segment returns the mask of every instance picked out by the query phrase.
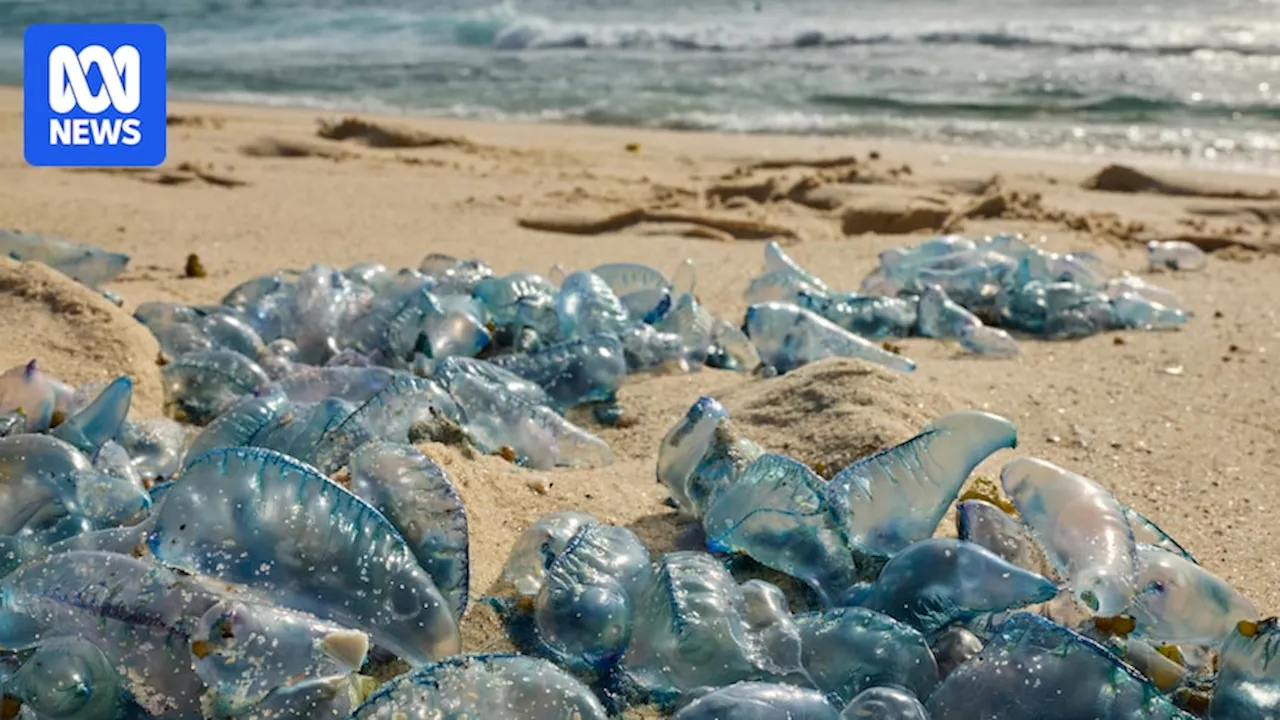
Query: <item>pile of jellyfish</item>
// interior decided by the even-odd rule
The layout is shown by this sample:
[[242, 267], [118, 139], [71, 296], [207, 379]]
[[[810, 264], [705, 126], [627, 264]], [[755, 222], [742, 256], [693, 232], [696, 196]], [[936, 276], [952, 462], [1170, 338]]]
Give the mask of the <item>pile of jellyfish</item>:
[[[503, 573], [514, 595], [484, 599], [500, 611], [518, 654], [463, 654], [459, 622], [470, 603], [468, 515], [447, 471], [413, 445], [347, 432], [329, 439], [277, 392], [243, 398], [201, 429], [166, 418], [128, 419], [132, 387], [128, 378], [71, 389], [30, 364], [0, 375], [6, 434], [0, 438], [0, 484], [8, 498], [0, 515], [0, 686], [10, 715], [30, 720], [180, 718], [392, 718], [482, 717], [492, 720], [595, 720], [640, 704], [660, 707], [679, 720], [727, 718], [1190, 718], [1232, 720], [1280, 714], [1279, 626], [1146, 518], [1091, 479], [1037, 458], [1006, 461], [997, 483], [969, 478], [979, 463], [1018, 444], [1014, 425], [995, 415], [968, 410], [937, 418], [908, 441], [855, 462], [829, 478], [740, 434], [722, 405], [701, 397], [662, 439], [655, 471], [679, 513], [701, 531], [694, 546], [655, 555], [632, 531], [571, 510], [544, 517], [518, 537]], [[358, 418], [384, 428], [404, 395], [393, 395]], [[394, 657], [406, 670], [380, 683], [374, 673]], [[954, 505], [955, 529], [939, 526]], [[294, 451], [335, 468], [326, 472]]]
[[[6, 716], [32, 720], [112, 720], [232, 718], [289, 720], [458, 717], [605, 718], [601, 701], [583, 683], [545, 659], [515, 655], [463, 655], [459, 623], [469, 603], [470, 549], [466, 510], [449, 475], [412, 444], [353, 438], [334, 478], [287, 452], [252, 443], [257, 440], [302, 451], [324, 437], [302, 416], [281, 412], [285, 397], [277, 392], [243, 399], [200, 430], [165, 417], [130, 419], [132, 384], [128, 378], [72, 388], [41, 372], [34, 363], [0, 374], [0, 411], [5, 419], [0, 445], [0, 549], [0, 685]], [[373, 674], [398, 659], [408, 670], [384, 683]]]
[[[504, 572], [513, 594], [484, 599], [501, 616], [517, 653], [465, 654], [459, 623], [472, 604], [467, 510], [448, 472], [416, 446], [431, 441], [465, 445], [527, 467], [600, 466], [613, 462], [609, 445], [565, 415], [580, 408], [605, 425], [623, 418], [616, 394], [626, 374], [668, 366], [781, 372], [830, 356], [857, 357], [908, 372], [914, 365], [803, 304], [820, 296], [808, 290], [752, 304], [742, 328], [709, 314], [697, 300], [688, 264], [671, 279], [647, 265], [610, 264], [552, 279], [527, 272], [498, 277], [482, 262], [431, 255], [415, 270], [317, 268], [251, 279], [211, 307], [145, 302], [135, 315], [161, 343], [167, 417], [130, 418], [131, 380], [70, 387], [29, 362], [0, 375], [0, 686], [4, 716], [33, 720], [141, 720], [150, 718], [600, 720], [640, 705], [657, 706], [679, 720], [792, 718], [933, 720], [1204, 717], [1225, 720], [1280, 716], [1280, 627], [1146, 518], [1091, 479], [1036, 458], [1013, 458], [995, 481], [969, 481], [979, 463], [1018, 444], [1014, 425], [995, 415], [967, 410], [938, 418], [911, 440], [855, 462], [829, 478], [740, 434], [720, 403], [702, 397], [678, 420], [659, 446], [656, 473], [697, 543], [657, 555], [630, 530], [571, 510], [542, 518], [517, 538]], [[36, 244], [26, 250], [93, 286], [124, 263]], [[1006, 250], [978, 249], [1064, 274], [1093, 266], [993, 238]], [[769, 276], [814, 278], [769, 244]], [[936, 268], [899, 275], [880, 270], [882, 284], [922, 277], [951, 294]], [[1112, 309], [1157, 291], [1130, 277]], [[934, 239], [911, 251], [939, 259], [956, 239]], [[1055, 308], [1047, 325], [1077, 327]], [[925, 316], [923, 287], [911, 325]]]
[[255, 278], [235, 288], [217, 305], [195, 307], [163, 302], [143, 303], [134, 314], [155, 335], [168, 362], [163, 371], [174, 416], [201, 426], [224, 414], [245, 397], [274, 398], [273, 413], [292, 416], [299, 437], [261, 439], [257, 444], [291, 453], [329, 472], [341, 466], [349, 450], [369, 436], [398, 443], [416, 439], [462, 438], [482, 451], [512, 456], [519, 464], [535, 467], [607, 465], [613, 460], [608, 447], [588, 430], [564, 418], [569, 408], [588, 407], [598, 422], [609, 425], [621, 419], [615, 393], [627, 374], [670, 364], [692, 370], [705, 364], [749, 372], [760, 362], [751, 341], [734, 325], [714, 317], [694, 297], [692, 265], [683, 265], [674, 280], [648, 266], [618, 262], [568, 274], [557, 283], [529, 271], [499, 277], [483, 262], [430, 255], [416, 268], [393, 272], [380, 265], [360, 265], [344, 270], [322, 267]]
[[[329, 473], [341, 467], [352, 448], [371, 438], [397, 443], [460, 438], [486, 454], [502, 454], [527, 467], [600, 466], [613, 462], [609, 447], [587, 429], [566, 418], [566, 410], [588, 407], [597, 423], [614, 424], [622, 417], [616, 394], [627, 374], [671, 366], [689, 371], [705, 366], [748, 372], [766, 365], [782, 371], [830, 355], [858, 357], [909, 372], [914, 363], [858, 336], [760, 305], [748, 311], [743, 329], [708, 312], [695, 297], [692, 265], [683, 264], [672, 281], [656, 268], [632, 263], [606, 264], [551, 280], [527, 271], [499, 277], [482, 261], [430, 255], [416, 268], [393, 272], [380, 265], [360, 265], [344, 270], [316, 266], [304, 271], [253, 278], [230, 291], [218, 305], [192, 306], [166, 302], [143, 302], [134, 314], [157, 338], [167, 364], [162, 370], [172, 417], [201, 426], [229, 413], [259, 413], [292, 418], [287, 431], [262, 427], [258, 436], [240, 441], [286, 452]], [[264, 409], [233, 408], [246, 398], [257, 398]]]
[[[774, 243], [766, 248], [766, 272], [753, 279], [745, 295], [754, 312], [788, 313], [809, 323], [825, 325], [829, 334], [839, 329], [861, 337], [917, 336], [955, 340], [970, 353], [1000, 357], [1017, 355], [1019, 346], [1006, 329], [1045, 339], [1076, 338], [1117, 329], [1166, 330], [1186, 324], [1189, 314], [1175, 294], [1132, 275], [1108, 278], [1099, 258], [1090, 252], [1052, 253], [1018, 235], [996, 235], [974, 240], [956, 235], [936, 236], [913, 246], [888, 249], [880, 254], [878, 267], [862, 281], [860, 291], [838, 291], [785, 255]], [[1181, 267], [1161, 257], [1158, 266]]]
[[[663, 439], [656, 472], [679, 512], [702, 529], [702, 546], [653, 556], [634, 533], [579, 512], [559, 512], [537, 521], [518, 540], [503, 572], [515, 597], [493, 598], [519, 648], [574, 673], [614, 707], [638, 702], [662, 705], [678, 720], [795, 718], [818, 719], [967, 720], [1207, 718], [1215, 720], [1274, 717], [1280, 712], [1280, 662], [1274, 662], [1280, 624], [1261, 620], [1250, 601], [1203, 566], [1160, 528], [1089, 478], [1040, 459], [1020, 456], [1006, 462], [998, 480], [968, 481], [973, 470], [995, 452], [1016, 447], [1016, 428], [1001, 416], [966, 410], [938, 418], [905, 443], [854, 462], [827, 481], [796, 459], [768, 451], [738, 432], [722, 405], [701, 397]], [[938, 527], [954, 504], [955, 528]]]

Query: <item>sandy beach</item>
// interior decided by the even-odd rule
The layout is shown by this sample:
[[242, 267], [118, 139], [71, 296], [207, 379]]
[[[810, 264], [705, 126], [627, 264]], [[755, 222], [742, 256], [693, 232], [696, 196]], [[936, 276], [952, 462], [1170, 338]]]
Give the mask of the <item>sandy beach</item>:
[[[3, 366], [34, 358], [66, 380], [106, 379], [111, 370], [135, 374], [146, 413], [158, 408], [153, 344], [135, 332], [122, 348], [102, 349], [132, 331], [125, 313], [144, 300], [213, 303], [237, 283], [278, 268], [370, 262], [415, 267], [428, 252], [482, 258], [498, 271], [584, 269], [606, 261], [640, 261], [670, 272], [686, 257], [697, 265], [697, 294], [717, 314], [740, 319], [746, 283], [761, 270], [763, 241], [777, 238], [792, 256], [837, 288], [855, 289], [882, 250], [948, 231], [978, 236], [998, 231], [1048, 237], [1049, 248], [1095, 250], [1116, 271], [1145, 272], [1144, 241], [1182, 237], [1215, 251], [1205, 271], [1150, 278], [1176, 292], [1196, 314], [1185, 330], [1169, 333], [1116, 332], [1073, 342], [1023, 341], [1021, 359], [974, 360], [949, 343], [911, 338], [899, 344], [920, 366], [913, 375], [893, 374], [848, 361], [824, 362], [769, 381], [720, 371], [630, 378], [620, 400], [633, 425], [599, 431], [617, 453], [614, 466], [596, 471], [537, 472], [518, 469], [497, 458], [466, 459], [447, 447], [427, 447], [459, 483], [471, 519], [474, 595], [492, 591], [513, 540], [534, 519], [555, 509], [581, 509], [638, 531], [655, 553], [674, 548], [683, 529], [654, 480], [655, 452], [664, 433], [700, 394], [715, 395], [766, 448], [834, 466], [908, 438], [931, 419], [954, 408], [978, 408], [1003, 415], [1018, 424], [1021, 453], [1042, 457], [1100, 481], [1179, 540], [1207, 567], [1240, 588], [1267, 615], [1280, 611], [1280, 493], [1280, 256], [1280, 200], [1277, 176], [1193, 172], [1095, 156], [1085, 160], [838, 138], [743, 136], [360, 116], [374, 126], [331, 126], [322, 138], [316, 111], [171, 103], [168, 162], [158, 170], [105, 172], [28, 168], [21, 155], [21, 90], [1, 89], [0, 111], [0, 226], [68, 238], [131, 254], [130, 267], [109, 289], [126, 299], [123, 312], [103, 303], [69, 314], [61, 294], [80, 292], [69, 282], [32, 293], [10, 267], [0, 281]], [[477, 603], [465, 630], [469, 651], [506, 646], [494, 618]], [[1085, 189], [1085, 182], [1113, 161], [1140, 168], [1153, 183], [1112, 171], [1101, 185], [1148, 190], [1138, 193]], [[184, 262], [196, 252], [208, 276], [184, 278]], [[978, 470], [991, 477], [1014, 455], [1003, 451]], [[521, 225], [597, 232], [586, 234], [542, 231]]]

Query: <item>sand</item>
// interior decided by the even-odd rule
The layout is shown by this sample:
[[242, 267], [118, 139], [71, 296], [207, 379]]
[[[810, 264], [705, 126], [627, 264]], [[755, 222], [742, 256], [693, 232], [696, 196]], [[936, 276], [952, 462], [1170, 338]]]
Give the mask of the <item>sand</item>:
[[134, 383], [130, 410], [133, 417], [144, 417], [162, 413], [164, 399], [157, 359], [160, 350], [154, 337], [125, 311], [115, 306], [100, 294], [41, 264], [19, 262], [0, 256], [0, 315], [11, 341], [0, 343], [0, 367], [7, 368], [36, 359], [40, 370], [74, 385], [95, 382], [108, 382], [122, 375], [129, 376]]
[[[762, 269], [762, 237], [777, 237], [792, 255], [836, 287], [855, 288], [882, 250], [946, 230], [978, 235], [998, 231], [1047, 236], [1050, 248], [1095, 250], [1116, 270], [1142, 271], [1146, 239], [1184, 238], [1216, 251], [1206, 271], [1154, 277], [1181, 295], [1197, 315], [1185, 330], [1172, 333], [1114, 333], [1072, 342], [1025, 342], [1018, 361], [986, 361], [964, 356], [950, 343], [912, 339], [899, 343], [920, 369], [904, 376], [846, 361], [821, 363], [769, 381], [717, 371], [631, 378], [620, 395], [633, 426], [600, 432], [618, 455], [613, 467], [590, 471], [524, 472], [496, 458], [467, 459], [444, 447], [427, 447], [456, 479], [467, 503], [472, 528], [473, 594], [493, 590], [511, 543], [528, 522], [555, 509], [579, 508], [636, 530], [659, 553], [689, 539], [689, 531], [666, 506], [653, 474], [657, 445], [665, 431], [703, 393], [721, 398], [752, 437], [770, 449], [834, 465], [911, 437], [925, 422], [951, 409], [977, 408], [1005, 415], [1019, 425], [1020, 452], [1043, 457], [1099, 480], [1174, 535], [1207, 566], [1241, 588], [1265, 614], [1280, 611], [1280, 491], [1280, 319], [1280, 197], [1280, 177], [1186, 171], [1120, 158], [1074, 158], [835, 138], [758, 137], [360, 116], [359, 123], [306, 111], [172, 103], [169, 160], [160, 171], [104, 172], [28, 168], [20, 156], [20, 92], [6, 88], [0, 101], [0, 225], [76, 239], [133, 255], [128, 271], [109, 287], [132, 305], [149, 300], [213, 302], [236, 283], [276, 268], [369, 261], [413, 267], [429, 252], [484, 258], [499, 271], [589, 268], [603, 261], [644, 261], [670, 272], [686, 257], [698, 266], [698, 294], [713, 311], [738, 318], [747, 281]], [[32, 298], [0, 315], [9, 363], [35, 356], [67, 380], [101, 378], [106, 370], [148, 375], [155, 344], [124, 326], [118, 312], [94, 305], [92, 328], [62, 313], [65, 303]], [[468, 650], [506, 647], [491, 614], [476, 609], [465, 623]], [[208, 276], [183, 278], [187, 254], [198, 253]], [[1013, 454], [1004, 451], [978, 470], [992, 476]], [[57, 293], [82, 299], [78, 288], [50, 282]], [[128, 350], [86, 351], [114, 343], [126, 343]]]

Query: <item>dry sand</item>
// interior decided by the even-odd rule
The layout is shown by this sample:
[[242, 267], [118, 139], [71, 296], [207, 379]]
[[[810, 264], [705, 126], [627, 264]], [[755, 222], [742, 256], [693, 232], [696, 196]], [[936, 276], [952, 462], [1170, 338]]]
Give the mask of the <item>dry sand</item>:
[[[132, 305], [149, 299], [212, 302], [240, 281], [275, 268], [374, 261], [409, 267], [431, 252], [486, 259], [500, 272], [634, 260], [671, 271], [687, 256], [698, 265], [698, 294], [715, 312], [739, 317], [745, 283], [762, 268], [762, 237], [779, 236], [793, 256], [835, 286], [852, 289], [875, 264], [876, 252], [948, 229], [971, 234], [1005, 231], [1048, 236], [1050, 248], [1095, 250], [1118, 271], [1143, 268], [1143, 240], [1185, 237], [1217, 250], [1206, 272], [1160, 276], [1197, 314], [1186, 330], [1173, 333], [1116, 333], [1073, 342], [1024, 342], [1021, 360], [985, 361], [963, 356], [950, 343], [907, 339], [901, 347], [920, 364], [914, 375], [897, 375], [846, 361], [817, 364], [780, 379], [762, 380], [709, 370], [686, 376], [633, 377], [620, 396], [635, 425], [601, 432], [618, 454], [615, 466], [595, 471], [531, 472], [494, 458], [466, 459], [443, 447], [428, 448], [459, 481], [472, 522], [473, 594], [492, 589], [513, 539], [529, 522], [554, 509], [579, 508], [636, 530], [659, 552], [673, 547], [683, 531], [654, 480], [655, 449], [666, 430], [701, 393], [721, 397], [749, 433], [768, 448], [835, 465], [909, 437], [932, 417], [955, 408], [980, 408], [1009, 417], [1020, 427], [1020, 452], [1043, 457], [1095, 478], [1169, 531], [1210, 568], [1241, 588], [1267, 614], [1280, 611], [1280, 490], [1280, 258], [1280, 178], [1145, 168], [1153, 177], [1115, 168], [1097, 175], [1110, 160], [1018, 156], [975, 150], [828, 138], [781, 138], [377, 118], [361, 123], [318, 124], [315, 112], [173, 103], [167, 165], [158, 171], [104, 172], [28, 168], [21, 158], [19, 90], [0, 91], [0, 225], [80, 240], [133, 255], [129, 270], [109, 287]], [[101, 378], [105, 369], [148, 377], [155, 345], [72, 285], [41, 280], [72, 302], [12, 290], [13, 267], [0, 267], [6, 363], [35, 356], [67, 380]], [[478, 609], [467, 619], [468, 650], [504, 647], [491, 614]], [[198, 252], [208, 277], [183, 279], [184, 260]], [[993, 475], [1013, 454], [1001, 452], [978, 472]], [[790, 159], [826, 160], [794, 167]]]

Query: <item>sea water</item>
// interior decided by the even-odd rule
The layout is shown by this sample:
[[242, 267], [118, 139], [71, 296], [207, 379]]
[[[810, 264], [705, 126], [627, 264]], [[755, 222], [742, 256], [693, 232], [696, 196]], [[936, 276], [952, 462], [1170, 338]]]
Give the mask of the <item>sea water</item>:
[[610, 124], [720, 131], [842, 134], [1105, 154], [1118, 150], [1280, 170], [1280, 0], [527, 0], [500, 5], [422, 0], [0, 0], [0, 83], [20, 82], [22, 30], [31, 22], [158, 21], [169, 30], [169, 92], [179, 98], [496, 119]]

